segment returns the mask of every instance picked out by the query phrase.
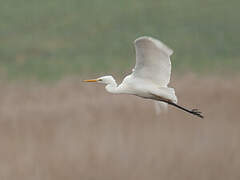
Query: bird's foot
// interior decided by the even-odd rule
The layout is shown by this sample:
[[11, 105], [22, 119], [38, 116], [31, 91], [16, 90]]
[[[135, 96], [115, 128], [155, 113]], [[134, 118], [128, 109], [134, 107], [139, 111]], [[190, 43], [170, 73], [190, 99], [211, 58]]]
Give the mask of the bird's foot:
[[204, 118], [203, 114], [202, 116], [202, 112], [201, 112], [197, 109], [193, 109], [192, 108], [191, 113], [201, 118]]

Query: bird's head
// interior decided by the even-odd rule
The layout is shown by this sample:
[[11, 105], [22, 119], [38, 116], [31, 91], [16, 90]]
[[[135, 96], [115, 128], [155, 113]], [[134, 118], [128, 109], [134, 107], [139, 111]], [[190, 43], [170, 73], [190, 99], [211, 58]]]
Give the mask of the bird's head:
[[101, 77], [100, 77], [96, 79], [84, 80], [84, 82], [96, 82], [106, 84], [110, 84], [114, 83], [115, 84], [116, 83], [114, 78], [111, 76], [103, 76]]

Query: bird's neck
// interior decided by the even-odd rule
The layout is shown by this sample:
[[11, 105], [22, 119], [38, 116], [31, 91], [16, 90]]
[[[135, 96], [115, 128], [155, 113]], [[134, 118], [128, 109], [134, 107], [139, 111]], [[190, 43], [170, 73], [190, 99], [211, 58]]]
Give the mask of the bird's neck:
[[118, 87], [117, 83], [115, 82], [116, 81], [112, 82], [106, 85], [105, 89], [110, 93], [115, 93], [113, 94], [120, 93], [121, 93], [121, 91]]

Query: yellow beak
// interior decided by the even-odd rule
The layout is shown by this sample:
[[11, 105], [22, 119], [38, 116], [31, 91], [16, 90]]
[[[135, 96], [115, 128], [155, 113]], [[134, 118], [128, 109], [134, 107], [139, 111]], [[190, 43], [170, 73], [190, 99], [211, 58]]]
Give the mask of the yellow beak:
[[84, 80], [84, 82], [97, 82], [99, 80], [97, 79], [92, 79], [88, 80]]

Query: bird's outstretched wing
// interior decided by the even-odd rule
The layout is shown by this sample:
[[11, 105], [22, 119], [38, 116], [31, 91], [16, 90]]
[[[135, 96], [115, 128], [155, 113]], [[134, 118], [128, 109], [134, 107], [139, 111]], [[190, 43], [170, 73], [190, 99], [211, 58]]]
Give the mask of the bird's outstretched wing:
[[149, 80], [160, 85], [164, 87], [167, 86], [170, 80], [171, 70], [171, 66], [170, 57], [173, 52], [173, 51], [160, 41], [150, 37], [141, 37], [137, 39], [136, 39], [134, 43], [135, 44], [136, 56], [136, 64], [134, 69], [133, 74], [135, 77], [144, 79]]

